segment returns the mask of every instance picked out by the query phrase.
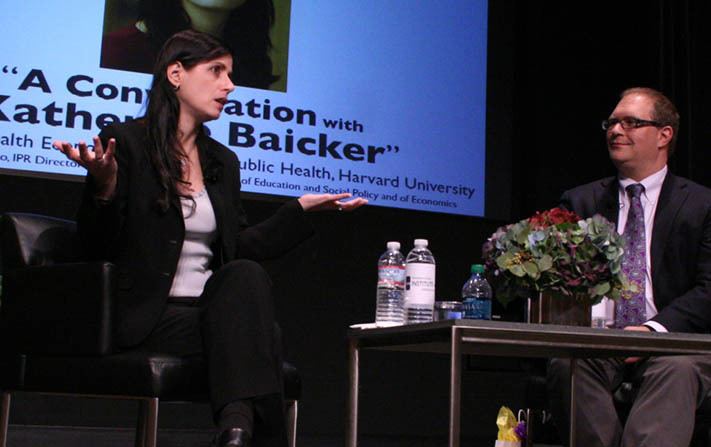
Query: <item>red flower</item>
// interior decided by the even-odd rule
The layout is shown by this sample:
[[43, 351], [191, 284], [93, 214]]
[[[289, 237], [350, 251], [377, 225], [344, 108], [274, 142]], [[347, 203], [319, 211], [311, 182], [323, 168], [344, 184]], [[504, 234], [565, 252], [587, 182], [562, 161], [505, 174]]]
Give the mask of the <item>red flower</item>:
[[565, 210], [561, 208], [555, 208], [541, 212], [536, 212], [536, 214], [529, 219], [530, 225], [535, 229], [540, 229], [564, 223], [577, 223], [581, 218], [576, 213]]

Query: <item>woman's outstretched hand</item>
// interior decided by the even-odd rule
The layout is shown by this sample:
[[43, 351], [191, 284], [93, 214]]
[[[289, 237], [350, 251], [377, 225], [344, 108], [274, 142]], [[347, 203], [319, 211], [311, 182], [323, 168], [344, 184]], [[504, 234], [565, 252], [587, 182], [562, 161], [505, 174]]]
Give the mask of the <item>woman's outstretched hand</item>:
[[65, 141], [53, 141], [53, 147], [61, 152], [69, 159], [79, 164], [87, 170], [95, 180], [97, 185], [96, 198], [110, 199], [115, 191], [118, 166], [114, 156], [116, 143], [113, 138], [110, 139], [105, 150], [99, 137], [93, 137], [94, 146], [94, 150], [90, 151], [85, 142], [80, 142], [78, 150], [69, 143]]
[[340, 194], [308, 194], [301, 196], [298, 200], [305, 212], [306, 211], [318, 211], [329, 210], [352, 211], [368, 203], [366, 199], [360, 197], [347, 201], [342, 200], [352, 197], [351, 193], [342, 193]]

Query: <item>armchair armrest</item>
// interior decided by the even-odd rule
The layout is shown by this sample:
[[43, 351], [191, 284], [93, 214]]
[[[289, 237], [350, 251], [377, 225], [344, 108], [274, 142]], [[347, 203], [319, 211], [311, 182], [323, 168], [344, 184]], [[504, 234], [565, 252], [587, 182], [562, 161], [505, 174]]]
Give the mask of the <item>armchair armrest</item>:
[[113, 299], [115, 287], [115, 269], [113, 264], [105, 262], [72, 263], [20, 268], [4, 272], [2, 304], [0, 311], [0, 328], [5, 349], [24, 354], [63, 355], [105, 355], [114, 352], [113, 332]]

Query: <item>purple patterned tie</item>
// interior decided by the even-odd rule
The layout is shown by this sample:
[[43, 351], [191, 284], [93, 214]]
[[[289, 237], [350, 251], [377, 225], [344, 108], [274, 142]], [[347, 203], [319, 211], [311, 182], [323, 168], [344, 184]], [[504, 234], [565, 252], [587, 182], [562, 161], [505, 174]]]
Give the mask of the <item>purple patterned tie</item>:
[[633, 325], [639, 325], [646, 321], [645, 285], [646, 271], [646, 247], [644, 213], [641, 201], [641, 195], [644, 190], [643, 184], [632, 184], [625, 188], [630, 198], [630, 204], [623, 236], [626, 240], [626, 244], [622, 262], [622, 269], [631, 283], [637, 285], [637, 292], [631, 295], [629, 299], [619, 299], [616, 305], [615, 320], [615, 327], [620, 328]]

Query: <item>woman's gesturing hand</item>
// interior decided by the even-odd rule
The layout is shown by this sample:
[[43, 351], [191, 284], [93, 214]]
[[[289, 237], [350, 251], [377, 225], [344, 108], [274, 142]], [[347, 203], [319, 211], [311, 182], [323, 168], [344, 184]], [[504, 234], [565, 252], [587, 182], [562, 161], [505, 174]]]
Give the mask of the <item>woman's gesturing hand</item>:
[[359, 197], [355, 199], [347, 201], [342, 200], [352, 197], [351, 193], [342, 193], [340, 194], [308, 194], [301, 196], [298, 200], [305, 212], [306, 211], [318, 211], [329, 210], [352, 211], [368, 203], [366, 199]]
[[89, 172], [95, 180], [97, 185], [96, 197], [106, 199], [111, 198], [115, 192], [117, 173], [117, 163], [114, 156], [116, 143], [114, 139], [110, 139], [105, 150], [99, 137], [93, 136], [94, 150], [90, 151], [85, 142], [81, 141], [78, 149], [66, 141], [53, 141], [53, 147], [61, 152], [69, 159], [79, 164]]

